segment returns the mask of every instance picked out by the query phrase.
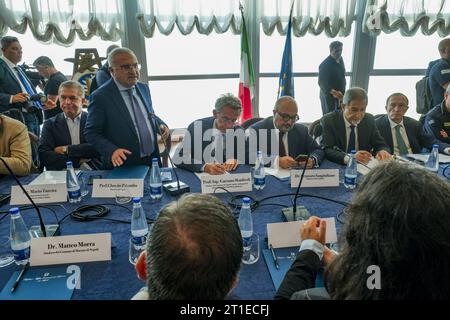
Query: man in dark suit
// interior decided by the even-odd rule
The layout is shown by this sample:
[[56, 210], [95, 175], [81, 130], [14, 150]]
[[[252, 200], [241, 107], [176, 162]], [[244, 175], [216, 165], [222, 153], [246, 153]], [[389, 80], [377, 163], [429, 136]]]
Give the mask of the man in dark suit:
[[231, 94], [224, 94], [216, 100], [212, 117], [196, 120], [188, 126], [188, 130], [184, 138], [181, 152], [177, 152], [174, 161], [177, 166], [193, 172], [205, 172], [214, 175], [218, 175], [223, 174], [227, 171], [232, 171], [236, 169], [239, 162], [245, 163], [245, 131], [240, 127], [235, 125], [241, 114], [242, 108], [241, 100]]
[[92, 94], [85, 130], [86, 139], [101, 155], [106, 169], [126, 165], [151, 165], [151, 158], [161, 158], [158, 148], [157, 137], [160, 128], [163, 140], [168, 137], [169, 130], [165, 124], [154, 114], [149, 87], [145, 84], [139, 83], [140, 69], [136, 56], [129, 48], [117, 48], [111, 52], [108, 58], [112, 78]]
[[409, 100], [403, 93], [393, 93], [387, 98], [386, 105], [387, 114], [376, 120], [376, 124], [380, 133], [394, 154], [397, 155], [412, 153], [421, 153], [423, 148], [432, 149], [433, 144], [438, 144], [440, 153], [450, 154], [450, 145], [438, 142], [434, 137], [425, 132], [424, 128], [420, 122], [411, 118], [404, 116], [409, 107]]
[[100, 169], [100, 161], [96, 158], [100, 156], [93, 147], [85, 141], [84, 128], [86, 121], [87, 113], [82, 111], [82, 107], [85, 101], [84, 94], [84, 89], [79, 82], [73, 81], [67, 81], [62, 83], [59, 89], [59, 98], [60, 106], [63, 112], [47, 120], [44, 124], [39, 146], [39, 156], [41, 161], [41, 165], [46, 167], [49, 170], [61, 170], [66, 168], [66, 161], [72, 161], [75, 167], [79, 167], [84, 163], [92, 169]]
[[31, 82], [26, 75], [17, 65], [22, 59], [22, 48], [17, 37], [6, 36], [1, 39], [1, 44], [3, 56], [0, 57], [0, 113], [6, 112], [12, 109], [17, 109], [23, 116], [28, 130], [38, 136], [40, 131], [40, 125], [43, 120], [42, 106], [39, 101], [33, 102], [29, 101], [29, 97], [37, 92]]
[[390, 150], [376, 127], [373, 115], [365, 113], [368, 101], [367, 94], [364, 89], [355, 87], [347, 90], [343, 98], [343, 111], [330, 113], [326, 115], [321, 119], [321, 123], [323, 130], [322, 146], [325, 152], [326, 157], [331, 161], [341, 164], [347, 164], [350, 158], [348, 155], [352, 150], [357, 150], [356, 157], [357, 161], [366, 164], [372, 159], [372, 153], [379, 160], [391, 159]]
[[283, 169], [288, 169], [298, 165], [303, 166], [306, 160], [306, 156], [310, 155], [307, 166], [309, 168], [315, 167], [319, 166], [324, 157], [324, 153], [319, 146], [308, 133], [308, 129], [303, 125], [296, 123], [299, 119], [298, 112], [298, 107], [296, 102], [291, 96], [284, 96], [277, 99], [273, 112], [273, 116], [267, 118], [251, 126], [248, 132], [248, 145], [250, 164], [256, 155], [255, 147], [269, 158], [273, 167], [279, 167]]

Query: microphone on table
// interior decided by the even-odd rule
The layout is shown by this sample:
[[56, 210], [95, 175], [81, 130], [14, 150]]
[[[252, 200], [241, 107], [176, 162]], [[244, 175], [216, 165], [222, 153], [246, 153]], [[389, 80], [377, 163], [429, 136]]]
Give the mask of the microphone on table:
[[293, 207], [286, 208], [282, 209], [283, 214], [287, 221], [297, 221], [297, 212], [301, 210], [301, 217], [306, 220], [310, 215], [308, 211], [305, 207], [301, 206], [297, 206], [297, 199], [298, 199], [301, 186], [307, 167], [312, 152], [312, 148], [316, 139], [322, 135], [323, 130], [321, 125], [319, 125], [314, 128], [312, 139], [309, 146], [310, 151], [307, 154], [304, 166], [303, 166], [301, 175], [299, 183], [296, 190], [293, 203]]
[[58, 235], [60, 231], [59, 228], [59, 224], [48, 225], [44, 225], [41, 213], [39, 208], [32, 199], [19, 180], [7, 163], [2, 157], [0, 159], [7, 169], [10, 175], [12, 176], [35, 209], [37, 213], [39, 220], [40, 225], [30, 227], [30, 232], [32, 237], [37, 238]]
[[180, 180], [176, 171], [173, 163], [172, 158], [170, 155], [170, 150], [168, 150], [166, 142], [162, 137], [163, 136], [159, 125], [155, 118], [155, 114], [153, 112], [149, 112], [148, 114], [148, 118], [151, 123], [153, 122], [157, 129], [157, 133], [161, 136], [161, 140], [168, 155], [169, 160], [172, 166], [176, 179], [176, 183], [172, 183], [164, 184], [163, 187], [169, 194], [173, 196], [180, 195], [184, 193], [190, 192], [190, 186], [185, 183], [181, 181]]

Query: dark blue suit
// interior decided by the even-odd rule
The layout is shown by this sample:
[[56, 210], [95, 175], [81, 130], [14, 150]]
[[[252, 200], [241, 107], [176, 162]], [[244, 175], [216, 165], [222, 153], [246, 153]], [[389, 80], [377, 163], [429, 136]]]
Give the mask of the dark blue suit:
[[[308, 130], [305, 126], [298, 123], [296, 123], [291, 130], [288, 131], [288, 155], [294, 159], [301, 154], [309, 154], [317, 159], [319, 166], [324, 157], [324, 152], [313, 138], [309, 135]], [[253, 129], [257, 132], [262, 129], [267, 129], [267, 139], [266, 144], [267, 150], [261, 150], [263, 145], [258, 133], [257, 136], [257, 149], [260, 150], [269, 157], [278, 156], [271, 149], [272, 130], [275, 129], [272, 116], [262, 120], [251, 126], [250, 129]], [[248, 159], [253, 159], [252, 155], [248, 155]], [[250, 151], [252, 146], [248, 146]]]
[[[75, 167], [79, 167], [79, 163], [80, 159], [93, 159], [99, 157], [99, 155], [91, 145], [87, 143], [85, 138], [84, 129], [88, 113], [84, 112], [81, 114], [80, 125], [80, 145], [72, 145], [71, 137], [64, 114], [60, 113], [46, 121], [43, 127], [39, 145], [39, 154], [41, 165], [46, 167], [49, 170], [61, 170], [66, 168], [66, 161], [72, 161]], [[68, 146], [67, 155], [59, 154], [54, 151], [55, 148], [60, 146]]]
[[[187, 129], [190, 136], [190, 146], [189, 163], [180, 163], [176, 166], [190, 171], [197, 172], [201, 172], [202, 167], [206, 164], [205, 159], [203, 159], [203, 153], [207, 146], [212, 143], [212, 139], [208, 141], [203, 140], [204, 133], [208, 130], [212, 130], [214, 125], [215, 117], [209, 117], [207, 118], [199, 119], [190, 124]], [[234, 137], [234, 144], [233, 156], [231, 159], [241, 160], [241, 162], [245, 162], [245, 133], [246, 132], [242, 131], [242, 135], [243, 139], [242, 144], [242, 159], [238, 159], [238, 149], [239, 145], [237, 137]], [[195, 140], [196, 137], [194, 131], [195, 123], [199, 123], [199, 133], [202, 140], [201, 141]], [[202, 159], [195, 159], [195, 148], [199, 148], [201, 145], [201, 151]], [[224, 156], [227, 153], [226, 148], [226, 134], [223, 144], [224, 150]], [[179, 156], [182, 157], [185, 152], [184, 146], [180, 153], [179, 151]], [[232, 130], [244, 130], [240, 127], [236, 127]], [[175, 162], [178, 162], [178, 153], [176, 153], [177, 158], [175, 158]], [[189, 143], [188, 139], [185, 139], [185, 143]], [[229, 160], [224, 157], [224, 161]]]
[[[133, 153], [126, 158], [125, 165], [151, 165], [151, 158], [160, 158], [157, 140], [157, 128], [164, 122], [154, 115], [151, 119], [154, 141], [148, 142], [153, 144], [153, 154], [149, 157], [141, 158], [138, 134], [133, 123], [132, 118], [117, 86], [113, 79], [111, 79], [95, 91], [90, 98], [91, 102], [88, 109], [88, 115], [85, 130], [85, 134], [87, 142], [93, 145], [102, 157], [105, 169], [112, 168], [111, 158], [114, 151], [120, 148], [127, 149]], [[137, 93], [144, 104], [147, 112], [153, 114], [152, 102], [149, 87], [141, 83], [136, 83], [136, 89]]]
[[[22, 107], [26, 107], [26, 103], [20, 103], [10, 104], [11, 95], [12, 96], [22, 92], [22, 89], [18, 80], [4, 60], [0, 58], [0, 113], [6, 112], [10, 109], [15, 108], [22, 112]], [[37, 124], [42, 124], [43, 118], [42, 110], [37, 110], [33, 113], [23, 113], [28, 130], [39, 136], [39, 127], [36, 127]], [[30, 124], [32, 122], [36, 122], [36, 125]]]
[[[425, 148], [431, 150], [434, 143], [439, 145], [439, 150], [442, 154], [445, 148], [450, 147], [450, 145], [444, 143], [440, 143], [432, 136], [425, 132], [424, 128], [420, 122], [411, 118], [405, 116], [403, 119], [403, 124], [405, 128], [409, 143], [413, 153], [421, 153], [422, 149]], [[391, 126], [387, 115], [384, 116], [376, 120], [376, 124], [380, 133], [392, 151], [394, 150], [393, 139], [392, 135]]]

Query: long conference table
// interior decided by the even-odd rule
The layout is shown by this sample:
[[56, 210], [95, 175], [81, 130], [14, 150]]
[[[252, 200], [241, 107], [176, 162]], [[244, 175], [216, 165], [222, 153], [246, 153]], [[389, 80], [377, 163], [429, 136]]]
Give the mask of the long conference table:
[[[75, 290], [72, 296], [72, 300], [128, 300], [146, 284], [137, 278], [133, 265], [128, 260], [130, 232], [130, 224], [114, 222], [102, 219], [86, 222], [80, 222], [68, 217], [60, 225], [61, 235], [71, 235], [97, 233], [112, 233], [112, 261], [82, 263], [81, 280], [81, 288]], [[234, 298], [249, 300], [271, 300], [276, 292], [264, 259], [261, 252], [259, 260], [255, 264], [249, 265], [241, 264], [239, 276], [239, 283], [230, 296]], [[253, 212], [254, 230], [259, 234], [261, 250], [267, 248], [267, 224], [285, 221], [281, 210], [283, 206], [292, 206], [293, 196], [282, 196], [265, 201]], [[59, 206], [52, 206], [59, 220], [80, 205], [93, 204], [103, 204], [112, 210], [105, 218], [124, 220], [130, 221], [131, 212], [115, 205], [115, 199], [92, 199], [90, 190], [89, 195], [84, 198], [82, 202], [77, 204], [63, 203], [64, 208]], [[344, 206], [315, 197], [301, 196], [296, 204], [305, 206], [311, 214], [324, 218], [329, 217], [335, 217], [343, 211]], [[279, 179], [272, 176], [266, 176], [266, 189], [245, 193], [256, 199], [260, 199], [271, 196], [294, 193], [296, 189], [291, 189], [289, 179]], [[318, 188], [302, 188], [300, 193], [316, 196], [320, 196], [349, 203], [353, 194], [340, 183], [340, 187]], [[148, 218], [154, 219], [162, 207], [177, 198], [164, 193], [162, 200], [154, 201], [149, 197], [148, 174], [144, 189], [143, 207]], [[181, 180], [189, 184], [192, 192], [201, 192], [200, 181], [193, 173], [180, 169], [176, 169]], [[0, 269], [0, 289], [4, 287], [14, 272], [21, 269], [14, 264]], [[38, 225], [38, 219], [34, 209], [21, 212], [27, 226]], [[9, 235], [10, 219], [0, 214], [0, 236]], [[56, 222], [55, 213], [43, 208], [41, 210], [45, 224], [52, 224]], [[3, 178], [0, 182], [0, 193], [9, 193], [11, 185], [15, 184], [11, 178]], [[338, 168], [342, 179], [345, 167], [325, 161], [320, 168]], [[101, 175], [105, 178], [108, 172], [104, 171], [84, 172], [85, 175]], [[230, 201], [230, 195], [225, 193], [215, 194], [225, 202]], [[246, 166], [239, 166], [237, 173], [250, 172], [251, 168]], [[30, 182], [37, 176], [31, 176], [20, 179], [25, 184]], [[342, 225], [336, 218], [336, 226], [338, 235]], [[2, 205], [0, 211], [9, 210], [10, 205]], [[133, 204], [129, 202], [126, 206], [131, 209]]]

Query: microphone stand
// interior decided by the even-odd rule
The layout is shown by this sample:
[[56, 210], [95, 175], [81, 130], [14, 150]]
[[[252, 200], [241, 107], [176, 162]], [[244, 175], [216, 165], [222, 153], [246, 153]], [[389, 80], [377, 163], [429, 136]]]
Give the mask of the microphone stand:
[[40, 229], [42, 233], [43, 237], [47, 237], [46, 229], [44, 224], [43, 221], [39, 207], [37, 206], [23, 186], [17, 177], [9, 166], [4, 159], [0, 157], [0, 159], [7, 169], [10, 174], [15, 180], [23, 192], [36, 210], [38, 215], [40, 225]]
[[164, 186], [167, 191], [172, 195], [178, 195], [189, 192], [190, 188], [187, 184], [183, 183], [181, 186], [180, 181], [171, 157], [170, 154], [170, 150], [168, 150], [167, 145], [165, 139], [162, 139], [163, 135], [159, 126], [157, 122], [154, 118], [155, 114], [151, 112], [148, 113], [148, 118], [150, 122], [154, 122], [155, 125], [157, 129], [157, 133], [161, 136], [161, 140], [163, 144], [166, 151], [167, 151], [169, 160], [176, 178], [177, 185], [176, 189], [170, 186]]

